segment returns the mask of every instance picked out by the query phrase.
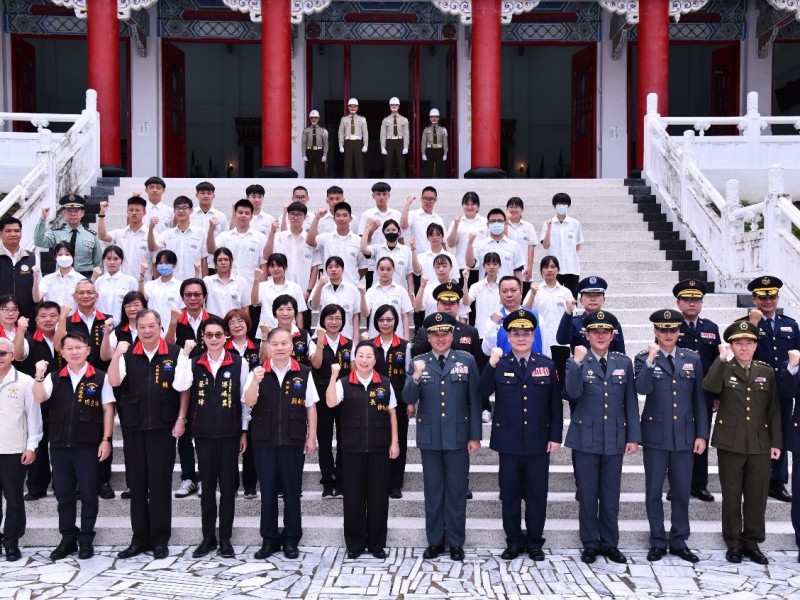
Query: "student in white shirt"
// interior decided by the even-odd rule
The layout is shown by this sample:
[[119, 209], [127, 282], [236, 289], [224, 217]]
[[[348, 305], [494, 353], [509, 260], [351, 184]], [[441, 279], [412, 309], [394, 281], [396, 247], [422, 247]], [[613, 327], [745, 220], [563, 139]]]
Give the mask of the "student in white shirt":
[[[407, 291], [393, 279], [395, 269], [393, 260], [389, 256], [385, 256], [378, 261], [376, 268], [378, 279], [372, 287], [366, 291], [365, 300], [370, 313], [382, 305], [387, 304], [394, 307], [401, 316], [401, 322], [397, 322], [396, 331], [397, 335], [407, 340], [409, 339], [409, 327], [410, 315], [413, 311], [413, 307]], [[367, 318], [369, 338], [373, 338], [379, 335], [372, 318]]]
[[[413, 261], [410, 247], [399, 243], [400, 228], [398, 223], [391, 218], [381, 225], [377, 220], [370, 220], [361, 238], [360, 250], [364, 256], [370, 258], [376, 262], [385, 256], [391, 258], [395, 266], [394, 275], [394, 281], [409, 293], [413, 301]], [[369, 233], [380, 227], [383, 231], [383, 235], [386, 241], [380, 244], [376, 243], [369, 243]]]
[[570, 290], [573, 296], [577, 296], [577, 288], [580, 277], [580, 264], [578, 255], [581, 245], [584, 241], [582, 230], [579, 221], [566, 215], [571, 204], [571, 197], [565, 193], [558, 193], [553, 196], [552, 204], [556, 211], [556, 216], [548, 219], [543, 223], [541, 231], [541, 241], [543, 249], [550, 255], [558, 258], [560, 265], [559, 282]]
[[360, 283], [357, 287], [343, 279], [344, 269], [344, 262], [339, 256], [332, 256], [327, 259], [325, 267], [326, 275], [321, 276], [317, 282], [311, 296], [311, 308], [320, 311], [329, 304], [337, 304], [345, 310], [345, 320], [341, 334], [352, 340], [360, 331], [361, 317], [366, 318], [369, 313], [366, 303], [365, 296], [366, 292], [364, 284]]
[[166, 331], [165, 327], [170, 323], [172, 309], [185, 307], [180, 292], [180, 288], [182, 281], [174, 276], [174, 269], [177, 259], [175, 253], [170, 250], [160, 250], [156, 256], [156, 269], [159, 276], [155, 279], [145, 282], [142, 274], [139, 280], [139, 291], [143, 293], [150, 309], [156, 311], [161, 319], [162, 331]]
[[[442, 284], [453, 282], [452, 259], [446, 254], [438, 255], [434, 260], [434, 266], [436, 279], [429, 283], [428, 277], [422, 276], [420, 286], [415, 298], [414, 310], [418, 311], [424, 311], [425, 317], [437, 311], [437, 301], [434, 297], [433, 293], [436, 287]], [[458, 319], [465, 322], [470, 310], [467, 306], [459, 304]]]
[[[375, 207], [367, 209], [361, 214], [357, 231], [358, 235], [363, 237], [366, 233], [369, 243], [380, 244], [386, 241], [382, 232], [381, 225], [390, 219], [399, 222], [401, 214], [398, 210], [387, 207], [391, 193], [391, 188], [388, 183], [382, 181], [374, 183], [371, 189]], [[376, 261], [371, 257], [367, 264], [366, 284], [368, 289], [372, 286]], [[368, 229], [369, 223], [377, 222], [378, 226]]]
[[64, 241], [57, 244], [53, 247], [52, 251], [56, 258], [57, 270], [45, 276], [40, 281], [41, 271], [38, 265], [33, 267], [34, 278], [34, 285], [32, 291], [33, 301], [37, 303], [44, 300], [56, 302], [61, 306], [70, 306], [74, 311], [77, 307], [73, 296], [76, 284], [86, 277], [73, 269], [74, 251], [69, 242]]
[[411, 211], [410, 209], [416, 199], [412, 193], [407, 198], [400, 219], [400, 224], [406, 243], [412, 237], [416, 240], [418, 248], [421, 254], [430, 248], [427, 238], [427, 233], [431, 224], [438, 224], [444, 232], [444, 221], [441, 216], [436, 214], [434, 210], [438, 195], [436, 189], [432, 186], [425, 186], [422, 191], [420, 200], [421, 208]]
[[166, 186], [163, 179], [154, 176], [147, 179], [144, 184], [147, 197], [145, 213], [142, 220], [145, 224], [149, 223], [150, 218], [154, 217], [158, 217], [158, 224], [155, 230], [155, 234], [158, 234], [173, 226], [174, 213], [172, 208], [162, 201]]
[[153, 252], [165, 249], [172, 251], [176, 256], [175, 275], [179, 280], [187, 279], [195, 276], [195, 264], [200, 265], [201, 274], [207, 274], [207, 269], [203, 260], [206, 250], [207, 225], [199, 226], [191, 224], [191, 218], [193, 206], [192, 200], [185, 196], [178, 196], [174, 201], [174, 215], [175, 225], [156, 235], [157, 227], [160, 223], [159, 217], [152, 217], [149, 222], [148, 241], [148, 248]]
[[110, 203], [106, 201], [101, 202], [98, 217], [98, 238], [104, 242], [110, 243], [121, 248], [128, 258], [128, 262], [122, 265], [122, 272], [134, 278], [138, 275], [140, 263], [148, 263], [147, 279], [152, 279], [152, 273], [149, 268], [151, 261], [151, 252], [148, 247], [148, 229], [142, 226], [147, 202], [139, 196], [132, 196], [127, 201], [127, 227], [107, 231], [105, 223], [106, 212]]
[[216, 236], [213, 229], [217, 224], [216, 217], [210, 217], [206, 242], [208, 251], [212, 256], [218, 247], [226, 247], [231, 251], [234, 259], [232, 269], [234, 274], [238, 275], [245, 280], [249, 288], [253, 283], [254, 273], [266, 260], [265, 249], [268, 237], [250, 227], [253, 211], [253, 205], [247, 200], [242, 199], [236, 202], [234, 206], [234, 228], [224, 231]]
[[[127, 293], [137, 290], [137, 279], [123, 272], [121, 267], [124, 263], [124, 252], [118, 245], [108, 245], [103, 252], [103, 262], [105, 269], [105, 274], [99, 276], [100, 270], [96, 268], [92, 277], [98, 296], [96, 306], [99, 311], [113, 319], [115, 325], [119, 324], [122, 311], [123, 299]], [[150, 262], [148, 257], [146, 263]]]
[[[209, 226], [210, 219], [216, 216], [215, 235], [219, 235], [229, 229], [229, 222], [227, 216], [219, 210], [212, 206], [215, 195], [215, 187], [209, 182], [206, 181], [196, 184], [196, 195], [199, 205], [198, 210], [192, 212], [191, 217], [191, 223], [199, 229], [205, 234]], [[208, 258], [212, 257], [211, 253], [203, 253]], [[203, 274], [208, 274], [204, 268]], [[201, 261], [205, 264], [207, 260]]]
[[354, 285], [358, 284], [362, 275], [366, 273], [367, 260], [360, 251], [360, 237], [350, 230], [350, 224], [352, 220], [352, 208], [347, 202], [340, 202], [335, 206], [334, 217], [337, 228], [334, 232], [318, 234], [318, 227], [320, 219], [327, 213], [327, 209], [318, 209], [307, 235], [307, 244], [313, 248], [319, 248], [322, 254], [322, 260], [327, 262], [330, 257], [336, 256], [342, 259], [345, 265], [344, 274], [345, 279]]
[[426, 234], [428, 245], [428, 249], [422, 253], [418, 252], [418, 243], [416, 239], [412, 240], [409, 245], [412, 253], [412, 264], [415, 273], [432, 281], [437, 277], [434, 268], [434, 259], [440, 255], [447, 255], [450, 259], [454, 274], [459, 274], [460, 265], [455, 255], [444, 248], [444, 230], [442, 226], [437, 223], [431, 223], [428, 227]]
[[[482, 279], [468, 287], [464, 286], [464, 294], [462, 300], [463, 306], [470, 306], [474, 301], [475, 305], [473, 312], [475, 316], [475, 322], [481, 324], [485, 323], [495, 311], [499, 311], [502, 307], [499, 292], [499, 279], [498, 275], [502, 262], [500, 255], [490, 251], [483, 256], [483, 268], [486, 276]], [[462, 282], [466, 280], [462, 272]]]
[[510, 197], [506, 204], [507, 220], [508, 228], [507, 226], [506, 235], [520, 246], [525, 258], [525, 267], [523, 271], [523, 296], [528, 292], [533, 276], [535, 247], [538, 242], [536, 231], [532, 223], [523, 219], [524, 204], [521, 198], [517, 197]]
[[570, 354], [569, 344], [563, 345], [558, 344], [556, 339], [558, 328], [569, 301], [574, 299], [570, 290], [558, 282], [559, 262], [555, 256], [544, 256], [540, 263], [540, 271], [543, 281], [539, 285], [531, 284], [531, 288], [524, 301], [524, 306], [537, 310], [539, 317], [538, 326], [541, 332], [542, 340], [542, 353], [552, 358], [560, 370], [559, 374], [563, 376], [567, 359]]
[[[269, 274], [269, 279], [264, 280], [263, 268], [255, 271], [255, 278], [251, 287], [251, 304], [255, 307], [261, 306], [258, 324], [266, 323], [270, 331], [278, 326], [277, 321], [272, 311], [272, 304], [276, 297], [286, 294], [291, 296], [297, 300], [298, 307], [297, 324], [299, 328], [303, 328], [303, 313], [308, 309], [301, 289], [295, 282], [286, 280], [287, 257], [282, 254], [276, 253], [269, 256], [267, 263], [267, 267]], [[260, 330], [256, 332], [256, 339], [263, 339]]]
[[[463, 215], [456, 215], [451, 223], [446, 236], [447, 246], [454, 252], [456, 259], [456, 265], [467, 265], [466, 254], [471, 235], [473, 240], [479, 240], [487, 236], [487, 218], [479, 214], [480, 204], [480, 199], [477, 193], [469, 191], [464, 194], [461, 202]], [[471, 268], [468, 285], [472, 285], [478, 281], [479, 277], [477, 265]], [[460, 285], [464, 287], [464, 281]]]
[[231, 250], [226, 247], [220, 247], [215, 250], [213, 254], [215, 274], [203, 278], [207, 288], [206, 308], [209, 313], [219, 316], [224, 316], [231, 310], [247, 307], [250, 303], [250, 288], [244, 278], [231, 272], [234, 260]]
[[250, 223], [250, 227], [268, 237], [275, 219], [271, 214], [262, 210], [263, 200], [265, 195], [265, 191], [264, 187], [258, 184], [251, 184], [246, 189], [246, 198], [253, 206], [253, 215]]

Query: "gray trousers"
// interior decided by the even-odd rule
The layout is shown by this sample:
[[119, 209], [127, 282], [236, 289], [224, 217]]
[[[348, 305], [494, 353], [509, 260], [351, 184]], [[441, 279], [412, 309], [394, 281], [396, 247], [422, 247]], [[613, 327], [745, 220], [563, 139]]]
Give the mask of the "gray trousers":
[[573, 454], [573, 463], [579, 495], [579, 532], [583, 548], [605, 549], [618, 546], [619, 538], [619, 529], [618, 524], [621, 477], [623, 454], [607, 455], [591, 453], [575, 450]]
[[[690, 533], [689, 516], [688, 512], [690, 492], [690, 485], [694, 462], [692, 450], [680, 451], [670, 451], [643, 447], [643, 460], [645, 472], [646, 499], [645, 500], [650, 530], [650, 547], [683, 549], [687, 547], [686, 541]], [[671, 493], [671, 526], [669, 538], [665, 535], [664, 512], [662, 500], [663, 482], [668, 476]]]
[[468, 452], [466, 448], [455, 450], [421, 450], [421, 459], [423, 470], [424, 493], [426, 520], [426, 532], [428, 544], [434, 546], [444, 545], [446, 531], [448, 543], [451, 547], [464, 545], [469, 464]]

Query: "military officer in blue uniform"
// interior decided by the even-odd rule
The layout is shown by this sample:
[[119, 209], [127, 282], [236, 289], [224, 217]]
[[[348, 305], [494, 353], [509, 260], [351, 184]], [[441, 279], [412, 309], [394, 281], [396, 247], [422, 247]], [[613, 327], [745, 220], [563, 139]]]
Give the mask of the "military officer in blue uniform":
[[[707, 288], [705, 282], [695, 279], [684, 279], [673, 287], [673, 293], [682, 316], [677, 343], [677, 347], [698, 352], [704, 373], [707, 373], [717, 356], [721, 338], [718, 326], [713, 321], [699, 316], [703, 306], [703, 301]], [[708, 490], [708, 447], [701, 453], [695, 453], [691, 481], [690, 495], [702, 501], [711, 502], [715, 500], [713, 495]], [[714, 395], [704, 390], [707, 422], [711, 423], [714, 404]], [[670, 500], [669, 493], [666, 499]]]
[[[562, 318], [557, 331], [557, 343], [562, 344], [569, 344], [572, 350], [580, 344], [589, 349], [589, 343], [585, 335], [586, 331], [583, 322], [583, 317], [589, 313], [599, 311], [605, 303], [605, 293], [608, 287], [607, 283], [602, 277], [590, 276], [580, 281], [577, 290], [581, 304], [585, 312], [578, 316], [574, 312], [576, 304], [575, 300], [568, 301], [566, 310]], [[609, 351], [625, 354], [625, 345], [623, 332], [621, 326], [617, 323]]]
[[[545, 559], [542, 549], [547, 500], [550, 454], [560, 448], [562, 439], [563, 415], [560, 389], [554, 362], [542, 354], [531, 352], [531, 343], [537, 323], [536, 318], [528, 311], [521, 309], [506, 316], [502, 324], [511, 345], [511, 351], [505, 354], [501, 348], [493, 348], [486, 368], [481, 373], [480, 390], [485, 397], [495, 393], [495, 411], [493, 416], [490, 448], [499, 453], [499, 483], [502, 499], [502, 515], [507, 547], [500, 557], [511, 561], [526, 549], [532, 560], [540, 561]], [[521, 501], [525, 498], [525, 520], [527, 535], [523, 534], [521, 527]]]
[[66, 222], [57, 229], [48, 229], [45, 224], [51, 208], [47, 207], [42, 209], [41, 218], [34, 230], [34, 244], [39, 247], [46, 248], [52, 248], [60, 242], [69, 242], [74, 248], [74, 269], [88, 278], [92, 277], [94, 267], [102, 267], [102, 252], [101, 243], [95, 232], [81, 223], [85, 213], [85, 201], [82, 196], [75, 194], [69, 194], [60, 199], [59, 204], [63, 209]]
[[[800, 349], [800, 329], [797, 322], [790, 317], [777, 313], [779, 291], [783, 284], [779, 278], [769, 275], [752, 279], [747, 288], [751, 291], [755, 308], [748, 313], [747, 319], [759, 328], [759, 335], [754, 358], [771, 366], [775, 373], [778, 387], [780, 391], [781, 367], [787, 359], [789, 350]], [[786, 489], [788, 482], [788, 456], [782, 452], [780, 458], [771, 462], [771, 475], [768, 495], [780, 501], [791, 502], [793, 498]], [[779, 394], [782, 434], [787, 437], [794, 402], [793, 396], [786, 397]]]
[[623, 454], [635, 454], [641, 439], [637, 397], [634, 385], [634, 375], [632, 361], [624, 355], [609, 350], [615, 331], [619, 329], [618, 321], [610, 312], [600, 310], [587, 315], [584, 321], [589, 350], [581, 344], [575, 347], [574, 356], [567, 360], [565, 380], [565, 394], [575, 405], [564, 445], [573, 449], [573, 466], [579, 491], [579, 528], [582, 545], [581, 560], [587, 564], [594, 563], [599, 553], [616, 563], [627, 563], [627, 558], [618, 549], [619, 534], [618, 517]]
[[[787, 433], [784, 437], [784, 451], [792, 452], [792, 489], [795, 493], [792, 498], [791, 511], [791, 518], [794, 531], [796, 545], [800, 550], [800, 494], [797, 493], [800, 488], [800, 403], [795, 403], [794, 413], [791, 417]], [[783, 365], [781, 373], [781, 387], [779, 394], [786, 397], [797, 397], [800, 383], [800, 350], [790, 350], [788, 354], [788, 361]], [[797, 558], [800, 563], [800, 551]]]
[[412, 372], [408, 373], [402, 396], [407, 404], [416, 404], [417, 447], [421, 450], [425, 502], [427, 547], [422, 556], [426, 559], [435, 558], [444, 551], [445, 529], [450, 546], [450, 558], [455, 561], [463, 561], [466, 517], [467, 481], [469, 466], [468, 452], [476, 452], [481, 446], [482, 427], [478, 369], [472, 355], [452, 349], [455, 318], [446, 313], [436, 312], [428, 316], [423, 323], [432, 349], [414, 360]]
[[[646, 558], [651, 561], [658, 561], [668, 552], [694, 564], [700, 559], [687, 547], [686, 541], [690, 535], [689, 514], [690, 483], [693, 464], [693, 454], [702, 453], [706, 448], [709, 431], [705, 396], [702, 389], [703, 370], [699, 355], [694, 351], [676, 348], [683, 317], [680, 312], [665, 308], [650, 315], [656, 341], [635, 357], [636, 391], [646, 397], [641, 420], [641, 428], [646, 489], [646, 507], [650, 528], [650, 548]], [[668, 477], [671, 489], [671, 530], [667, 539], [664, 524], [664, 512], [661, 498], [664, 480]]]

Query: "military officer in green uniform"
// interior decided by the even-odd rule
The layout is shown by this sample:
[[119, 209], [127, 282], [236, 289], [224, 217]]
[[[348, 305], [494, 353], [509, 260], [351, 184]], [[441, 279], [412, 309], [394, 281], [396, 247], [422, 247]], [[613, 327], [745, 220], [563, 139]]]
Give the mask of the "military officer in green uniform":
[[342, 117], [338, 131], [339, 150], [344, 156], [344, 178], [351, 178], [354, 171], [356, 178], [364, 178], [364, 161], [363, 154], [367, 152], [369, 139], [366, 119], [357, 114], [359, 104], [357, 98], [350, 98], [348, 102], [348, 114]]
[[448, 133], [446, 128], [438, 125], [440, 117], [439, 109], [433, 108], [429, 114], [431, 125], [427, 127], [423, 130], [421, 145], [421, 154], [422, 160], [428, 163], [428, 178], [442, 178], [446, 177], [446, 172], [444, 163], [447, 161], [448, 147]]
[[408, 152], [410, 139], [409, 132], [409, 122], [407, 118], [399, 114], [400, 100], [396, 97], [392, 97], [389, 101], [391, 113], [381, 122], [380, 137], [381, 152], [385, 159], [385, 178], [395, 177], [406, 178], [406, 165], [405, 156]]
[[319, 121], [319, 112], [316, 110], [311, 110], [309, 114], [309, 118], [311, 125], [303, 130], [301, 141], [301, 152], [305, 166], [305, 178], [321, 178], [325, 176], [325, 165], [327, 158], [329, 142], [327, 129], [318, 125]]
[[56, 229], [50, 229], [46, 227], [46, 223], [50, 208], [46, 207], [42, 209], [41, 218], [34, 231], [34, 245], [43, 248], [52, 248], [60, 242], [68, 242], [74, 247], [74, 269], [86, 277], [91, 278], [94, 267], [100, 267], [102, 263], [102, 253], [101, 244], [97, 234], [81, 223], [85, 213], [85, 199], [78, 194], [69, 194], [60, 199], [59, 204], [63, 210], [66, 223]]
[[[748, 321], [739, 321], [730, 325], [724, 332], [725, 343], [719, 346], [720, 355], [712, 365], [703, 382], [703, 387], [720, 399], [711, 444], [717, 449], [722, 498], [722, 534], [727, 547], [726, 559], [732, 563], [741, 563], [743, 555], [758, 564], [767, 564], [768, 560], [757, 546], [765, 540], [765, 513], [770, 477], [770, 459], [777, 459], [781, 453], [782, 441], [781, 420], [775, 373], [770, 365], [753, 359], [759, 337], [759, 327]], [[733, 351], [734, 359], [727, 360], [729, 349]]]

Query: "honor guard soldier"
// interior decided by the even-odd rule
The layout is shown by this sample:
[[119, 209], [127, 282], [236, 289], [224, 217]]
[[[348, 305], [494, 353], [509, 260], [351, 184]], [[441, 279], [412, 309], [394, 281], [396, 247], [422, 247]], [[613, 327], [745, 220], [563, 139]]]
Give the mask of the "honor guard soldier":
[[421, 155], [423, 161], [427, 162], [428, 168], [427, 176], [430, 178], [442, 178], [446, 177], [446, 171], [444, 163], [447, 161], [448, 145], [448, 133], [446, 128], [438, 125], [440, 118], [440, 114], [438, 109], [434, 108], [430, 110], [429, 116], [431, 125], [427, 127], [423, 130], [421, 145]]
[[[79, 559], [89, 559], [94, 555], [93, 542], [99, 506], [98, 500], [99, 462], [109, 457], [114, 423], [114, 396], [105, 372], [95, 369], [88, 361], [90, 350], [87, 335], [77, 331], [66, 334], [62, 340], [62, 351], [67, 363], [66, 367], [45, 377], [49, 364], [45, 361], [37, 362], [33, 390], [34, 399], [39, 403], [50, 402], [49, 426], [54, 489], [58, 504], [60, 543], [50, 554], [50, 560], [59, 560], [77, 552]], [[81, 499], [81, 518], [80, 529], [76, 526], [76, 493]]]
[[[715, 394], [719, 402], [711, 443], [717, 450], [722, 498], [722, 534], [727, 547], [726, 558], [730, 563], [741, 563], [744, 555], [757, 564], [768, 564], [768, 559], [757, 547], [765, 538], [765, 515], [770, 478], [770, 459], [778, 459], [783, 445], [780, 410], [774, 369], [770, 365], [753, 359], [760, 335], [758, 326], [747, 320], [734, 322], [724, 332], [725, 344], [719, 345], [719, 355], [703, 381], [703, 388]], [[727, 360], [729, 350], [733, 351], [734, 359]]]
[[452, 349], [456, 319], [451, 315], [440, 311], [427, 316], [423, 324], [427, 332], [431, 350], [414, 360], [413, 372], [408, 373], [403, 392], [404, 401], [408, 404], [417, 404], [416, 415], [417, 445], [420, 450], [423, 469], [427, 547], [423, 554], [424, 559], [433, 559], [444, 551], [445, 533], [449, 542], [451, 560], [463, 562], [465, 533], [467, 491], [469, 463], [468, 452], [476, 452], [481, 446], [482, 428], [478, 370], [472, 355]]
[[20, 247], [20, 243], [22, 235], [22, 225], [20, 219], [10, 216], [0, 219], [0, 263], [0, 288], [2, 292], [16, 295], [21, 302], [20, 315], [30, 319], [34, 318], [34, 303], [32, 298], [34, 282], [34, 274], [33, 270], [36, 265], [36, 257], [34, 253]]
[[46, 220], [49, 214], [50, 208], [46, 207], [42, 209], [41, 218], [34, 231], [34, 244], [39, 247], [46, 248], [52, 248], [60, 242], [67, 242], [72, 245], [74, 252], [74, 269], [86, 277], [91, 278], [94, 267], [100, 267], [102, 262], [101, 249], [101, 243], [96, 233], [81, 223], [85, 213], [85, 201], [82, 196], [75, 194], [69, 194], [60, 199], [59, 204], [63, 209], [66, 222], [60, 227], [56, 229], [46, 229]]
[[[784, 451], [792, 452], [792, 489], [795, 493], [792, 498], [791, 513], [791, 518], [794, 531], [796, 545], [800, 550], [800, 493], [796, 493], [800, 488], [800, 402], [796, 402], [786, 437], [784, 437]], [[797, 397], [800, 383], [800, 350], [790, 350], [788, 354], [788, 361], [782, 367], [780, 397]], [[800, 552], [797, 560], [800, 562]]]
[[[692, 350], [698, 353], [704, 373], [708, 371], [718, 355], [718, 347], [721, 342], [721, 336], [717, 324], [710, 320], [699, 316], [703, 306], [703, 299], [707, 289], [704, 282], [696, 279], [685, 279], [674, 286], [673, 293], [677, 300], [677, 305], [682, 315], [677, 343], [677, 347]], [[690, 495], [703, 501], [709, 502], [714, 501], [714, 497], [708, 490], [708, 447], [701, 453], [695, 453], [691, 482]], [[707, 421], [710, 425], [712, 421], [714, 395], [704, 390]], [[668, 492], [667, 499], [671, 497]]]
[[565, 383], [565, 394], [576, 404], [564, 444], [574, 449], [573, 464], [578, 489], [580, 538], [583, 546], [580, 559], [587, 564], [594, 563], [599, 553], [616, 563], [626, 563], [627, 559], [618, 549], [619, 534], [618, 517], [623, 454], [635, 454], [641, 439], [637, 397], [634, 385], [634, 374], [631, 360], [621, 353], [608, 351], [615, 332], [619, 327], [617, 319], [609, 312], [600, 310], [586, 315], [584, 322], [590, 350], [581, 344], [575, 347], [574, 356], [567, 360]]
[[309, 118], [311, 125], [303, 130], [301, 141], [301, 152], [305, 166], [305, 178], [321, 178], [325, 176], [325, 167], [329, 146], [328, 133], [327, 129], [318, 125], [320, 116], [318, 110], [312, 110], [309, 114]]
[[115, 349], [109, 368], [109, 380], [112, 386], [118, 389], [120, 422], [123, 432], [126, 457], [126, 471], [130, 494], [130, 515], [133, 534], [130, 546], [117, 554], [118, 558], [125, 559], [133, 557], [151, 549], [155, 559], [168, 557], [168, 544], [171, 533], [171, 486], [176, 450], [176, 439], [183, 434], [187, 419], [189, 400], [188, 386], [183, 387], [175, 376], [182, 362], [188, 360], [177, 346], [169, 344], [161, 337], [161, 324], [159, 314], [148, 308], [137, 314], [135, 323], [138, 339], [134, 345], [121, 340]]
[[[790, 317], [776, 312], [779, 299], [779, 291], [784, 283], [776, 277], [770, 275], [754, 279], [748, 286], [756, 308], [751, 310], [747, 317], [749, 321], [757, 326], [760, 331], [754, 358], [773, 367], [780, 390], [781, 367], [787, 359], [789, 350], [800, 350], [800, 329], [797, 322]], [[783, 452], [780, 457], [771, 463], [771, 475], [769, 487], [769, 496], [783, 502], [791, 502], [792, 498], [786, 489], [788, 482], [788, 456]], [[786, 438], [793, 409], [793, 397], [785, 397], [779, 394], [782, 435]]]
[[[480, 391], [483, 396], [495, 395], [495, 409], [492, 421], [490, 448], [499, 453], [499, 484], [502, 502], [502, 515], [507, 547], [501, 557], [505, 560], [512, 560], [525, 550], [534, 561], [545, 560], [542, 548], [544, 543], [543, 532], [546, 514], [550, 454], [561, 448], [563, 417], [560, 389], [554, 362], [542, 354], [531, 352], [531, 343], [538, 320], [529, 312], [521, 309], [505, 317], [503, 325], [511, 344], [511, 352], [504, 355], [500, 348], [494, 348], [480, 379]], [[525, 498], [525, 521], [527, 534], [523, 535], [521, 527], [521, 500]]]
[[406, 165], [405, 156], [408, 152], [410, 139], [408, 118], [398, 114], [400, 101], [397, 97], [392, 97], [389, 101], [391, 114], [382, 120], [380, 132], [381, 153], [385, 158], [385, 177], [390, 178], [395, 177], [406, 178]]
[[[709, 423], [706, 412], [706, 398], [701, 386], [704, 373], [699, 355], [691, 350], [679, 349], [676, 345], [683, 316], [675, 310], [666, 309], [657, 311], [650, 315], [656, 341], [636, 356], [634, 366], [636, 377], [636, 391], [646, 397], [641, 419], [641, 427], [646, 489], [646, 507], [650, 528], [650, 548], [646, 558], [651, 561], [660, 560], [667, 551], [691, 563], [698, 562], [699, 558], [688, 549], [686, 542], [690, 533], [688, 512], [693, 455], [704, 452], [709, 434]], [[668, 540], [664, 526], [664, 512], [661, 498], [665, 477], [669, 477], [671, 493], [671, 529]]]
[[357, 114], [359, 106], [357, 98], [351, 98], [348, 102], [348, 114], [342, 117], [338, 131], [339, 150], [344, 156], [344, 178], [352, 178], [353, 170], [356, 178], [364, 178], [364, 163], [363, 154], [367, 152], [369, 139], [366, 119]]

